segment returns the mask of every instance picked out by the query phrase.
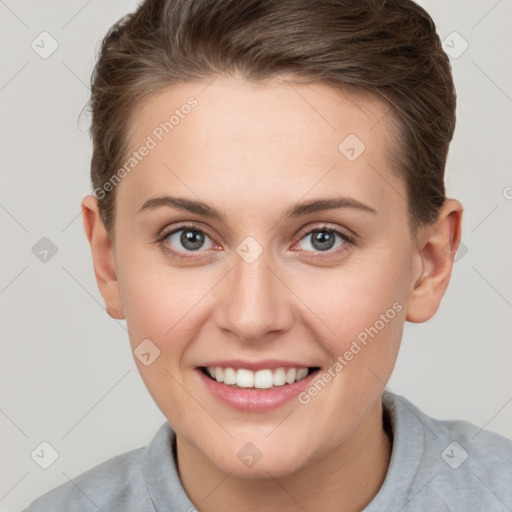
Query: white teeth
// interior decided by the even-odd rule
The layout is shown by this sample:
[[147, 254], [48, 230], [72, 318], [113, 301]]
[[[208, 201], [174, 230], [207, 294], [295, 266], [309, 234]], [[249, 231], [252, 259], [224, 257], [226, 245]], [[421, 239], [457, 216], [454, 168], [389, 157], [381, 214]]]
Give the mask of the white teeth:
[[225, 368], [224, 371], [224, 378], [223, 382], [228, 385], [231, 385], [236, 384], [237, 380], [237, 376], [235, 370], [232, 368]]
[[296, 380], [299, 381], [306, 377], [308, 373], [308, 369], [304, 368], [298, 370]]
[[308, 374], [308, 368], [278, 368], [274, 370], [268, 369], [259, 370], [255, 372], [247, 369], [239, 368], [239, 369], [216, 367], [206, 367], [207, 373], [218, 382], [228, 385], [236, 385], [243, 388], [267, 389], [297, 382], [305, 378]]
[[287, 384], [292, 384], [296, 379], [297, 371], [295, 368], [291, 368], [287, 370], [285, 379]]
[[272, 388], [273, 384], [273, 376], [272, 371], [268, 369], [263, 369], [265, 370], [260, 370], [255, 373], [254, 380], [254, 387], [262, 389]]
[[237, 370], [236, 379], [237, 377], [236, 384], [240, 387], [245, 387], [247, 388], [254, 387], [254, 374], [252, 371], [245, 369], [239, 369]]
[[273, 385], [276, 386], [281, 386], [285, 384], [286, 382], [286, 376], [284, 368], [278, 368], [278, 369], [274, 371], [273, 380]]

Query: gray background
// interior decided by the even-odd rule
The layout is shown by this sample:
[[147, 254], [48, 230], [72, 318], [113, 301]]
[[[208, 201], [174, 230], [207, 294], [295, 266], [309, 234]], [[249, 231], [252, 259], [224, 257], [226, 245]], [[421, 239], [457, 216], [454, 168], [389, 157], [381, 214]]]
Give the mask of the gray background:
[[[95, 281], [89, 248], [82, 226], [79, 201], [91, 190], [89, 180], [90, 147], [87, 115], [78, 123], [78, 115], [88, 99], [88, 84], [100, 39], [119, 16], [133, 9], [137, 2], [116, 0], [30, 1], [0, 0], [2, 65], [0, 81], [2, 186], [0, 190], [0, 216], [2, 243], [0, 285], [2, 349], [0, 376], [1, 467], [0, 486], [0, 511], [18, 511], [40, 494], [117, 454], [147, 444], [165, 418], [156, 407], [139, 376], [131, 354], [124, 321], [114, 321], [106, 313]], [[512, 54], [512, 0], [445, 1], [427, 0], [420, 2], [434, 17], [441, 37], [450, 44], [458, 98], [458, 125], [447, 168], [448, 194], [461, 200], [465, 207], [463, 246], [454, 269], [451, 285], [435, 318], [424, 324], [407, 324], [401, 353], [389, 386], [392, 391], [403, 394], [435, 418], [462, 418], [512, 438], [512, 361], [511, 326], [512, 308], [511, 221], [512, 199], [512, 69], [509, 62]], [[58, 459], [47, 469], [42, 469], [30, 455], [45, 440], [58, 452]], [[31, 47], [32, 40], [42, 46], [40, 34], [46, 30], [58, 44], [57, 50], [45, 60]], [[44, 263], [34, 254], [42, 237], [49, 238], [58, 251]], [[49, 38], [39, 52], [51, 48]], [[470, 45], [462, 54], [465, 40]]]

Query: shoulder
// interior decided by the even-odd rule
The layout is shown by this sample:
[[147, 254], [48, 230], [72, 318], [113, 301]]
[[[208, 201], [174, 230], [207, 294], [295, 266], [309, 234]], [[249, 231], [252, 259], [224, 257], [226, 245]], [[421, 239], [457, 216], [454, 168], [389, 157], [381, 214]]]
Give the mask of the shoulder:
[[425, 440], [428, 446], [445, 446], [439, 454], [442, 460], [452, 469], [458, 469], [468, 461], [483, 467], [496, 468], [499, 463], [500, 473], [508, 473], [512, 478], [512, 440], [506, 437], [464, 420], [442, 420], [429, 416], [403, 397], [399, 397], [404, 405], [412, 412], [423, 425], [425, 434]]
[[133, 502], [141, 488], [141, 474], [140, 469], [143, 456], [144, 448], [139, 448], [114, 457], [96, 466], [73, 478], [48, 492], [31, 503], [23, 512], [41, 512], [51, 510], [55, 512], [84, 512], [101, 510], [107, 512], [123, 501]]
[[442, 470], [434, 482], [434, 486], [445, 491], [449, 490], [454, 495], [463, 495], [467, 498], [471, 497], [477, 502], [485, 503], [494, 510], [501, 510], [504, 505], [508, 511], [512, 505], [512, 440], [466, 421], [458, 420], [439, 420], [426, 416], [433, 430], [439, 438], [431, 437], [429, 445], [442, 451], [437, 454], [443, 462], [441, 466]]
[[[435, 496], [445, 504], [448, 510], [482, 510], [485, 505], [486, 510], [509, 510], [512, 505], [512, 440], [466, 421], [458, 420], [440, 420], [427, 415], [405, 398], [387, 392], [382, 401], [394, 417], [399, 436], [407, 438], [407, 432], [415, 432], [417, 446], [422, 445], [415, 469], [415, 485], [426, 496]], [[412, 443], [412, 438], [405, 442]]]

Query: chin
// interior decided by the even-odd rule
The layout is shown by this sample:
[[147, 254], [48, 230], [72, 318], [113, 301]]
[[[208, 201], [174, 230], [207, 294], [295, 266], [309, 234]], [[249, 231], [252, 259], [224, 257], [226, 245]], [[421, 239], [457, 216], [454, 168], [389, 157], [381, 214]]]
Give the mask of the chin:
[[296, 456], [284, 457], [278, 453], [277, 456], [269, 457], [262, 456], [262, 458], [251, 466], [245, 464], [237, 460], [234, 464], [232, 460], [227, 461], [219, 467], [224, 473], [229, 473], [231, 477], [237, 478], [254, 480], [259, 479], [268, 479], [269, 477], [280, 478], [289, 476], [300, 470], [303, 466]]
[[212, 453], [208, 451], [203, 453], [219, 470], [236, 478], [255, 479], [274, 477], [285, 477], [295, 473], [306, 467], [314, 454], [306, 453], [303, 443], [295, 445], [279, 443], [269, 443], [234, 440], [230, 446]]

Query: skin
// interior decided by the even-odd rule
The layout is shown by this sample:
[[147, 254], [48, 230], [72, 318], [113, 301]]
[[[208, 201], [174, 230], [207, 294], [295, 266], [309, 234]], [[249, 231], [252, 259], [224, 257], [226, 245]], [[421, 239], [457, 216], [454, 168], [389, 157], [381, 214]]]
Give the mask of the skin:
[[[383, 426], [381, 396], [396, 361], [405, 321], [422, 322], [434, 316], [448, 284], [460, 235], [462, 205], [451, 198], [441, 207], [436, 224], [409, 231], [405, 183], [390, 161], [395, 148], [387, 107], [378, 100], [341, 93], [323, 84], [291, 85], [281, 80], [251, 82], [242, 78], [219, 76], [208, 87], [196, 82], [172, 86], [139, 106], [130, 134], [134, 149], [141, 146], [151, 130], [194, 95], [199, 104], [116, 187], [115, 243], [109, 237], [101, 221], [95, 196], [86, 196], [82, 203], [84, 226], [91, 247], [96, 279], [111, 317], [126, 318], [132, 350], [147, 337], [162, 351], [149, 367], [134, 358], [146, 386], [177, 435], [178, 467], [183, 486], [198, 510], [355, 511], [367, 506], [384, 482], [393, 444]], [[273, 412], [238, 412], [217, 401], [204, 387], [195, 369], [210, 359], [284, 359], [328, 369], [362, 331], [376, 322], [395, 303], [403, 308], [306, 406], [294, 399]], [[226, 215], [222, 221], [167, 207], [137, 212], [148, 199], [168, 195], [203, 201]], [[374, 213], [351, 207], [326, 210], [287, 220], [283, 214], [294, 203], [337, 196], [349, 197], [374, 209]], [[181, 245], [178, 235], [155, 243], [159, 233], [177, 228], [185, 220], [207, 233], [204, 246], [194, 252]], [[353, 244], [337, 237], [333, 248], [323, 251], [313, 244], [311, 230], [323, 230], [324, 224], [353, 236]], [[365, 142], [366, 150], [351, 163], [337, 147], [351, 132]], [[253, 237], [264, 251], [253, 263], [247, 263], [235, 250], [247, 236]], [[263, 454], [253, 467], [245, 467], [236, 454], [249, 441]], [[162, 250], [164, 245], [190, 257], [184, 260]]]

